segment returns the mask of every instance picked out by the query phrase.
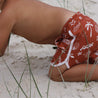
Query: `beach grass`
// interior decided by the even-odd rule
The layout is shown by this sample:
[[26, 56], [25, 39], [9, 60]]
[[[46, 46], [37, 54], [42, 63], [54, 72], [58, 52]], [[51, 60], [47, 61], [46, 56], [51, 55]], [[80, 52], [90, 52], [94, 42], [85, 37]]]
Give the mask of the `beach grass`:
[[69, 1], [67, 0], [67, 7], [68, 9], [68, 5]]
[[[42, 95], [39, 89], [36, 81], [32, 71], [31, 68], [31, 66], [28, 54], [27, 49], [25, 44], [24, 42], [25, 52], [26, 50], [27, 61], [29, 66], [30, 78], [30, 87], [31, 85], [31, 75], [32, 77], [32, 78], [36, 87], [37, 90], [40, 96], [40, 98], [42, 98]], [[30, 97], [31, 95], [31, 86], [30, 88]]]
[[[7, 64], [5, 59], [4, 58], [3, 56], [2, 59], [9, 71], [13, 77], [18, 86], [17, 97], [18, 98], [19, 98], [19, 89], [21, 89], [21, 90], [25, 96], [26, 98], [32, 98], [31, 95], [31, 81], [32, 83], [31, 78], [32, 75], [32, 78], [35, 84], [37, 90], [40, 96], [40, 98], [42, 98], [42, 95], [39, 89], [36, 81], [33, 74], [31, 69], [30, 64], [29, 58], [27, 50], [25, 43], [24, 45], [26, 53], [26, 56], [29, 67], [30, 79], [30, 92], [29, 97], [27, 95], [24, 90], [21, 86], [22, 78], [26, 69], [27, 66], [25, 67], [23, 71], [19, 82], [17, 80], [12, 71], [9, 67], [8, 64]], [[5, 85], [6, 89], [10, 96], [12, 98], [12, 96], [5, 82]]]
[[84, 15], [86, 15], [85, 5], [84, 4], [84, 0], [82, 0], [82, 6]]
[[[48, 98], [50, 85], [50, 81], [53, 70], [54, 67], [52, 67], [51, 71], [50, 71], [48, 84], [47, 93], [47, 98]], [[64, 85], [64, 87], [66, 87], [64, 79], [60, 69], [59, 68], [58, 66], [57, 69], [60, 74], [62, 81]], [[62, 52], [55, 61], [53, 65], [53, 66], [57, 63], [58, 59], [62, 56], [63, 52]], [[63, 51], [65, 52], [68, 48], [68, 47]], [[50, 52], [48, 48], [49, 54]]]
[[90, 72], [89, 73], [88, 77], [87, 78], [88, 83], [89, 82], [94, 72], [95, 68], [97, 64], [98, 59], [97, 59], [94, 64]]
[[88, 82], [87, 75], [89, 64], [89, 57], [90, 55], [89, 50], [90, 52], [89, 47], [89, 43], [86, 36], [85, 31], [83, 31], [86, 41], [88, 48], [88, 52], [87, 61], [87, 65], [85, 75], [85, 86], [87, 87], [88, 86]]
[[4, 84], [8, 93], [10, 97], [11, 98], [13, 98], [11, 93], [5, 81], [4, 80]]
[[63, 6], [65, 9], [65, 0], [63, 0]]
[[[19, 84], [21, 85], [22, 79], [25, 71], [27, 67], [26, 65], [25, 67], [20, 78]], [[20, 88], [18, 85], [17, 94], [17, 98], [19, 98], [19, 94]]]
[[62, 6], [62, 5], [60, 1], [58, 0], [57, 1], [60, 6], [61, 8]]
[[[7, 68], [11, 74], [13, 78], [19, 87], [26, 98], [28, 98], [27, 94], [25, 92], [21, 86], [16, 78], [10, 68], [6, 62], [6, 61], [2, 56], [2, 59], [5, 64]], [[8, 91], [8, 90], [7, 89], [7, 91]]]

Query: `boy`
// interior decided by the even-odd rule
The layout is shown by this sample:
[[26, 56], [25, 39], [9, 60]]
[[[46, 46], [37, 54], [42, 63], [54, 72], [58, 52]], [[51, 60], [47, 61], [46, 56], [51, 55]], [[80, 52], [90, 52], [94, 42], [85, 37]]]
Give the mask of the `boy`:
[[[39, 1], [33, 0], [0, 0], [0, 7], [2, 11], [0, 14], [0, 51], [1, 56], [3, 55], [6, 48], [8, 44], [8, 40], [11, 32], [20, 36], [24, 37], [30, 41], [33, 42], [41, 44], [56, 44], [57, 46], [57, 51], [51, 63], [49, 74], [50, 78], [53, 80], [58, 81], [62, 81], [61, 75], [61, 73], [65, 81], [85, 81], [85, 75], [87, 63], [83, 64], [87, 59], [87, 54], [89, 49], [90, 58], [92, 59], [89, 61], [95, 61], [95, 60], [98, 56], [98, 51], [97, 53], [98, 47], [98, 26], [93, 20], [88, 17], [83, 15], [79, 12], [75, 14], [75, 13], [62, 8], [50, 6]], [[98, 78], [98, 67], [97, 65], [95, 70], [91, 79], [92, 80], [97, 80]], [[93, 64], [89, 64], [87, 75], [88, 75], [90, 71]], [[87, 47], [87, 43], [91, 43], [88, 45]], [[86, 37], [87, 39], [89, 41], [86, 41]], [[82, 41], [79, 40], [81, 39]]]

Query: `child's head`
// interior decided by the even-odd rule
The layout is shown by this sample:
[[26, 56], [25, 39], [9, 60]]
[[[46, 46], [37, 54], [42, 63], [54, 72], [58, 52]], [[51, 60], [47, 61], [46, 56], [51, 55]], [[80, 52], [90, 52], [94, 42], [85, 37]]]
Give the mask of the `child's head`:
[[0, 0], [0, 10], [1, 10], [6, 0]]

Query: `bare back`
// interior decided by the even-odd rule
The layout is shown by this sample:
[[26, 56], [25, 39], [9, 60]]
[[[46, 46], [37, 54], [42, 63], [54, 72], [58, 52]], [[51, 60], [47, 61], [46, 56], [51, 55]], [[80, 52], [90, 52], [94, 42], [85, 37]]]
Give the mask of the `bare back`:
[[[4, 48], [3, 51], [4, 51], [7, 45], [9, 33], [11, 32], [13, 33], [21, 36], [24, 37], [30, 41], [33, 42], [44, 44], [54, 44], [54, 39], [55, 41], [56, 37], [60, 35], [62, 28], [65, 23], [74, 13], [70, 11], [66, 10], [62, 8], [56, 7], [51, 6], [36, 0], [6, 0], [2, 9], [2, 13], [0, 15], [0, 31], [6, 30], [5, 33], [0, 33], [0, 36], [4, 35], [4, 38], [1, 37], [2, 40], [4, 41], [5, 45], [1, 43], [0, 49], [2, 50], [2, 46]], [[6, 27], [9, 26], [8, 28]], [[3, 28], [4, 26], [4, 30]], [[5, 26], [6, 25], [8, 26]]]
[[[40, 42], [46, 41], [47, 44], [47, 41], [45, 40], [49, 39], [51, 40], [55, 38], [53, 37], [57, 37], [57, 36], [60, 32], [64, 23], [65, 23], [65, 18], [64, 20], [65, 14], [66, 11], [66, 14], [69, 12], [64, 9], [55, 7], [54, 7], [43, 3], [39, 1], [39, 2], [35, 0], [12, 0], [13, 6], [14, 4], [13, 8], [13, 12], [15, 12], [16, 23], [15, 24], [12, 30], [12, 32], [19, 35], [24, 37], [33, 42], [42, 43]], [[57, 31], [59, 32], [56, 32]]]
[[53, 34], [53, 32], [56, 33], [55, 30], [56, 29], [55, 24], [56, 23], [55, 18], [58, 18], [57, 14], [56, 16], [57, 12], [58, 11], [54, 11], [55, 8], [50, 6], [46, 4], [40, 3], [42, 2], [37, 2], [34, 0], [29, 0], [29, 3], [28, 0], [19, 0], [15, 5], [17, 6], [13, 8], [16, 9], [17, 9], [15, 17], [16, 16], [18, 17], [16, 17], [17, 19], [16, 24], [14, 26], [12, 32], [19, 35], [24, 37], [31, 41], [39, 43], [37, 42], [39, 42], [46, 39], [49, 39], [47, 38], [53, 36], [50, 34]]

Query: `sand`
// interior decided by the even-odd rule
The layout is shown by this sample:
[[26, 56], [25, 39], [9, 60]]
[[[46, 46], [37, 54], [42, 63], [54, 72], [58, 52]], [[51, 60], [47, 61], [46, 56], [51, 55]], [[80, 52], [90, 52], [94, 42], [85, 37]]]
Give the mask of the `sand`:
[[[51, 59], [55, 52], [56, 51], [51, 48], [54, 46], [50, 45], [40, 45], [33, 43], [30, 42], [21, 37], [15, 35], [11, 35], [10, 46], [9, 44], [9, 49], [7, 49], [5, 54], [3, 57], [14, 74], [17, 80], [18, 81], [19, 81], [22, 73], [25, 67], [27, 67], [26, 68], [21, 84], [22, 87], [28, 96], [30, 95], [30, 78], [29, 67], [27, 63], [26, 52], [24, 47], [24, 43], [26, 45], [30, 61], [31, 65], [31, 69], [34, 75], [35, 79], [37, 83], [43, 98], [47, 98], [47, 91], [49, 79], [48, 76], [48, 72]], [[98, 83], [96, 82], [90, 82], [88, 87], [86, 88], [84, 82], [63, 82], [65, 83], [59, 82], [55, 82], [51, 80], [50, 83], [50, 87], [49, 94], [48, 98], [98, 98]], [[17, 85], [11, 74], [5, 64], [1, 57], [0, 59], [0, 98], [11, 98], [12, 95], [12, 98], [17, 98]], [[98, 10], [97, 12], [98, 6], [98, 0], [84, 0], [86, 12], [86, 14], [92, 18], [98, 23]], [[82, 0], [69, 0], [68, 9], [69, 9], [76, 12], [79, 11], [83, 12], [82, 7]], [[31, 98], [40, 98], [39, 94], [38, 93], [33, 80], [32, 79], [31, 86]], [[41, 0], [51, 5], [60, 7], [59, 3], [55, 0]], [[25, 98], [24, 94], [19, 90], [20, 91], [19, 96], [19, 98]], [[6, 84], [11, 95], [11, 97], [9, 94], [5, 85]], [[67, 7], [67, 4], [65, 4], [65, 7]], [[63, 2], [63, 0], [60, 1]], [[62, 4], [61, 4], [62, 6], [64, 5]], [[67, 0], [66, 1], [67, 3]]]

